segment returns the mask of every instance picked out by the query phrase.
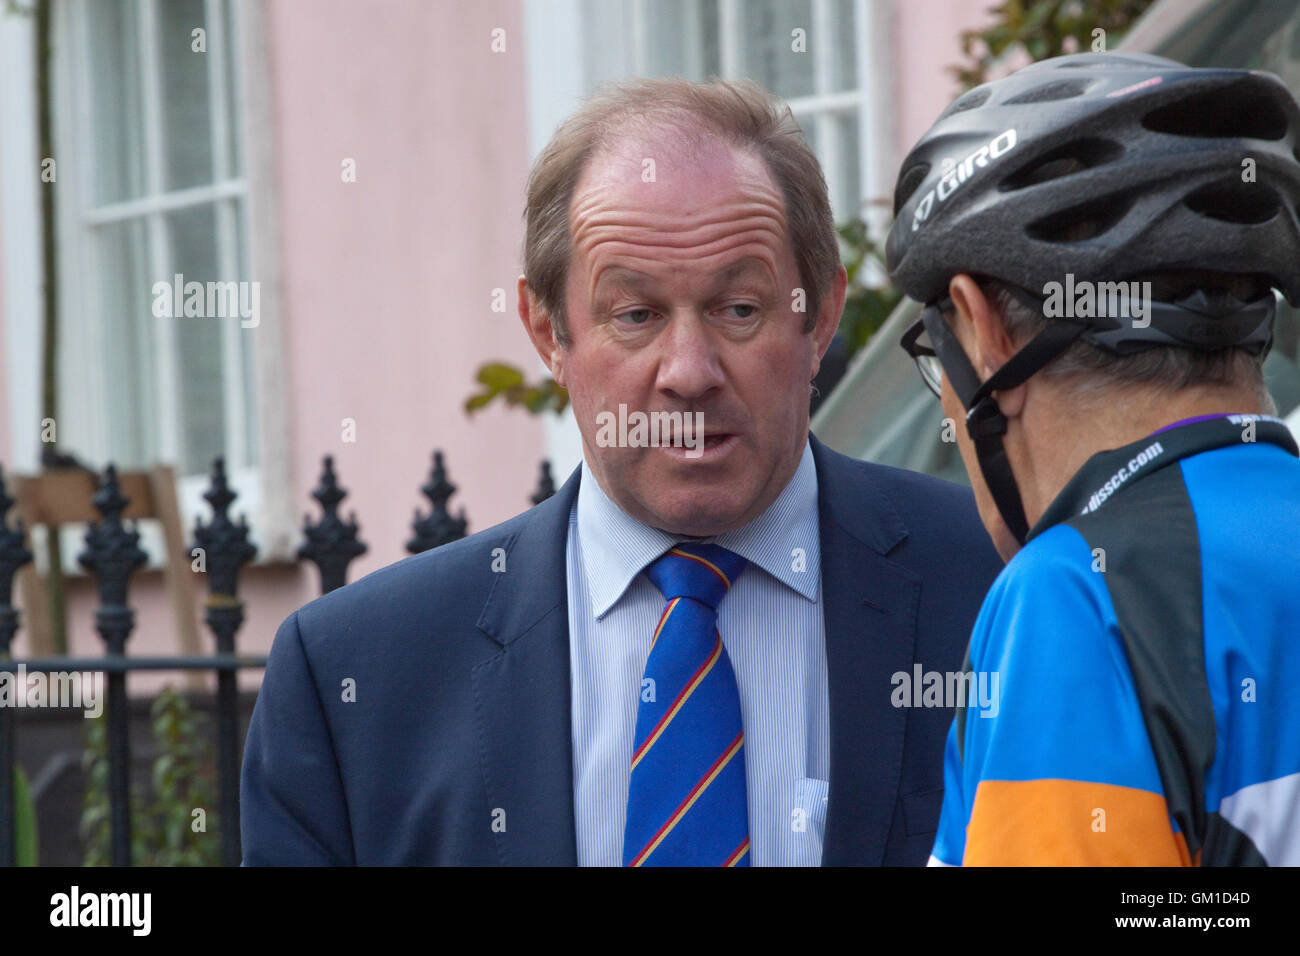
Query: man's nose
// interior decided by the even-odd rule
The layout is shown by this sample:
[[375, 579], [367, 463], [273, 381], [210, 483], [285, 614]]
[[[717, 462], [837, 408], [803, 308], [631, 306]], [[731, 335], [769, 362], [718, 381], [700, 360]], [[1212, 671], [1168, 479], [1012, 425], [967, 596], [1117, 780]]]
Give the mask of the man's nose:
[[656, 386], [659, 390], [671, 392], [681, 399], [689, 401], [697, 399], [726, 383], [715, 333], [699, 314], [678, 313], [674, 315], [656, 344], [661, 350]]

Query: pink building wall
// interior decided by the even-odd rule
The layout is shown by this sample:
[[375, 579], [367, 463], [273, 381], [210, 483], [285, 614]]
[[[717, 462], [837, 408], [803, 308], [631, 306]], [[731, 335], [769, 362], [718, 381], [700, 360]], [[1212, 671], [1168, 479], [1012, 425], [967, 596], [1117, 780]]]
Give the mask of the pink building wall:
[[896, 153], [894, 166], [898, 166], [915, 143], [961, 90], [948, 68], [962, 62], [958, 36], [965, 30], [983, 28], [993, 21], [992, 0], [905, 0], [894, 5], [894, 53]]

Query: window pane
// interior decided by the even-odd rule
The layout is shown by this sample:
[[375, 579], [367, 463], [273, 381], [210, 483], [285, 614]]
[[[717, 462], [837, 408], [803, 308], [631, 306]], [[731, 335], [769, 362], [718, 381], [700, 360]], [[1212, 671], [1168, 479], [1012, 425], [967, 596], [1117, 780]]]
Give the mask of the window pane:
[[234, 11], [234, 1], [221, 4], [225, 23], [225, 47], [224, 52], [226, 95], [228, 114], [224, 119], [228, 126], [229, 155], [227, 160], [229, 173], [233, 177], [240, 175], [243, 168], [242, 117], [242, 89], [240, 68], [238, 23]]
[[[812, 36], [811, 0], [753, 0], [741, 4], [738, 19], [742, 56], [741, 71], [784, 99], [809, 95], [814, 92], [814, 61], [817, 39]], [[802, 29], [806, 37], [806, 52], [792, 52], [792, 31], [797, 28]]]
[[862, 198], [859, 170], [859, 124], [856, 111], [838, 116], [836, 121], [839, 125], [839, 148], [840, 152], [839, 167], [842, 178], [839, 196], [832, 197], [837, 222], [864, 215], [864, 210], [861, 205]]
[[832, 74], [832, 90], [837, 91], [856, 88], [858, 82], [855, 56], [856, 44], [856, 25], [854, 15], [854, 0], [834, 0], [832, 7], [832, 15], [834, 19], [834, 32]]
[[210, 183], [213, 178], [209, 94], [207, 76], [209, 56], [220, 56], [222, 52], [208, 47], [208, 52], [192, 52], [192, 30], [206, 27], [203, 0], [167, 0], [157, 4], [157, 57], [161, 86], [160, 92], [163, 110], [162, 140], [165, 151], [165, 188], [170, 190]]
[[103, 309], [102, 352], [95, 360], [105, 372], [108, 443], [112, 458], [121, 468], [136, 468], [150, 465], [156, 454], [156, 386], [153, 346], [153, 323], [160, 320], [152, 318], [152, 283], [145, 281], [148, 271], [144, 223], [138, 219], [96, 228], [94, 238], [99, 277], [98, 297]]
[[141, 123], [141, 91], [138, 68], [140, 61], [138, 38], [137, 5], [133, 3], [90, 3], [85, 6], [87, 15], [88, 59], [86, 85], [91, 97], [91, 127], [97, 155], [90, 174], [93, 202], [102, 204], [138, 197], [144, 193], [143, 134]]
[[698, 82], [720, 73], [720, 48], [718, 38], [718, 0], [661, 0], [647, 7], [646, 40], [646, 76], [681, 76]]
[[[177, 380], [180, 384], [181, 459], [180, 474], [192, 474], [207, 471], [213, 457], [225, 453], [225, 414], [223, 388], [223, 324], [239, 321], [238, 316], [219, 317], [209, 313], [206, 300], [203, 317], [178, 317], [172, 320], [176, 323], [176, 342]], [[183, 274], [185, 283], [201, 282], [206, 290], [208, 281], [231, 281], [239, 277], [218, 275], [216, 252], [216, 224], [213, 206], [205, 205], [169, 214], [168, 219], [173, 249], [170, 272]]]

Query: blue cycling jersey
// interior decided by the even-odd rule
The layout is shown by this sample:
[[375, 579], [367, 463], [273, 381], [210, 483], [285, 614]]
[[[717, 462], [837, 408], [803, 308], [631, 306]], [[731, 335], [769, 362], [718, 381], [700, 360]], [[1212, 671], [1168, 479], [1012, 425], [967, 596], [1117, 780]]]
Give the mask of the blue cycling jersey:
[[993, 585], [974, 626], [967, 668], [997, 677], [997, 706], [959, 709], [946, 746], [944, 801], [932, 864], [1300, 864], [1300, 468], [1295, 441], [1281, 421], [1264, 416], [1227, 416], [1173, 427], [1121, 449], [1097, 454], [1072, 478]]

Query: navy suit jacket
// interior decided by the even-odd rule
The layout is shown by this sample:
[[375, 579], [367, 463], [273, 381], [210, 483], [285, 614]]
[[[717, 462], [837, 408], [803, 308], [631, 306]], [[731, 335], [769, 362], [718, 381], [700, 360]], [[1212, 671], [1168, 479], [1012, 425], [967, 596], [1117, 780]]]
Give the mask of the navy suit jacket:
[[[580, 468], [552, 498], [503, 524], [384, 568], [302, 607], [281, 624], [247, 735], [241, 787], [244, 865], [576, 864], [565, 546], [569, 516], [578, 491]], [[973, 621], [1001, 562], [979, 522], [970, 490], [912, 472], [862, 462], [831, 451], [814, 438], [829, 695], [830, 770], [822, 865], [924, 864], [931, 849], [942, 799], [944, 740], [954, 712], [947, 708], [894, 707], [891, 674], [960, 669]]]

